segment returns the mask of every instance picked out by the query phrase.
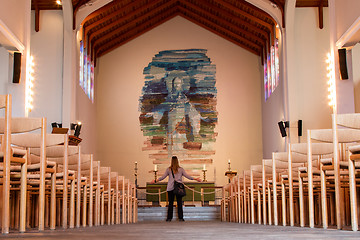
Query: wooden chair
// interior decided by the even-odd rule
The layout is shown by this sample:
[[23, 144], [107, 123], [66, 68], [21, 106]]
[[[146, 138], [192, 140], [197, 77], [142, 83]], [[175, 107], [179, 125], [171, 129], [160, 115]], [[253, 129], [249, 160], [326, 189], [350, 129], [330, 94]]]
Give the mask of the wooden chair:
[[260, 189], [258, 184], [262, 184], [262, 165], [251, 165], [250, 170], [250, 191], [251, 211], [251, 223], [255, 225], [255, 220], [256, 216], [255, 211], [256, 210], [255, 203], [256, 199], [257, 201], [257, 221], [260, 225], [261, 223], [261, 206], [260, 201], [261, 203], [261, 197], [259, 197], [259, 193]]
[[110, 195], [111, 201], [110, 207], [111, 219], [110, 224], [113, 225], [115, 224], [116, 214], [117, 209], [116, 204], [117, 206], [118, 201], [116, 201], [118, 197], [118, 189], [116, 189], [117, 182], [118, 178], [118, 173], [116, 172], [111, 172], [110, 175], [110, 180], [112, 188], [111, 193], [111, 197]]
[[[352, 231], [358, 231], [358, 206], [357, 197], [356, 184], [359, 180], [356, 174], [356, 171], [359, 172], [360, 166], [360, 148], [358, 144], [354, 146], [350, 146], [349, 149], [350, 153], [348, 157], [349, 183], [350, 197], [351, 219]], [[337, 114], [337, 125], [343, 127], [351, 129], [360, 130], [360, 114]]]
[[[234, 221], [239, 223], [243, 223], [245, 222], [245, 218], [244, 213], [245, 210], [243, 205], [244, 205], [243, 180], [243, 173], [239, 173], [236, 177], [234, 177], [231, 183], [231, 191], [232, 193], [230, 194], [233, 202], [232, 205], [234, 205], [234, 211], [235, 217]], [[224, 193], [225, 195], [225, 190], [228, 191], [227, 189], [223, 188], [222, 209], [223, 207], [225, 212], [224, 204], [225, 198]], [[226, 220], [225, 213], [221, 212], [224, 214], [222, 217], [224, 221]]]
[[[288, 159], [288, 154], [285, 152], [274, 152], [272, 155], [272, 178], [270, 182], [272, 184], [273, 202], [273, 213], [274, 225], [278, 225], [278, 220], [279, 216], [278, 211], [278, 202], [277, 195], [278, 191], [282, 191], [280, 181], [278, 184], [279, 178], [279, 174], [286, 172], [288, 165], [287, 161]], [[280, 210], [284, 210], [283, 208]]]
[[[298, 167], [298, 185], [300, 225], [301, 227], [305, 227], [305, 213], [304, 196], [305, 198], [304, 185], [306, 184], [308, 185], [307, 189], [308, 199], [308, 212], [309, 226], [314, 228], [314, 207], [313, 203], [314, 199], [313, 195], [314, 189], [314, 176], [316, 177], [317, 189], [321, 187], [321, 180], [320, 163], [319, 159], [323, 156], [327, 156], [332, 154], [333, 149], [332, 144], [328, 143], [312, 143], [310, 140], [310, 144], [308, 143], [292, 144], [289, 148], [289, 150], [292, 155], [289, 155], [292, 157], [294, 153], [300, 154], [306, 156], [307, 160], [304, 167]], [[299, 162], [302, 162], [301, 157]]]
[[[72, 156], [77, 156], [79, 152], [79, 148], [75, 146], [68, 146], [68, 134], [47, 134], [47, 142], [51, 142], [52, 146], [46, 146], [47, 158], [48, 161], [57, 162], [57, 174], [56, 172], [57, 185], [56, 187], [58, 192], [62, 193], [62, 206], [61, 217], [62, 227], [65, 229], [69, 225], [72, 229], [74, 226], [74, 217], [75, 185], [75, 170], [70, 170], [68, 166], [69, 166], [69, 158]], [[31, 154], [31, 162], [38, 162], [38, 158], [40, 153], [40, 149], [36, 148], [32, 148], [30, 152]], [[68, 208], [68, 197], [70, 197], [70, 208]], [[70, 215], [68, 224], [68, 210]]]
[[[51, 193], [51, 206], [54, 206], [55, 196], [55, 163], [49, 162], [46, 161], [46, 151], [45, 147], [46, 143], [46, 118], [13, 118], [11, 129], [12, 134], [11, 139], [12, 144], [22, 149], [29, 148], [40, 148], [40, 156], [39, 163], [34, 164], [28, 163], [27, 168], [27, 178], [30, 179], [27, 183], [30, 187], [30, 191], [36, 191], [38, 195], [38, 203], [36, 211], [38, 212], [37, 217], [37, 223], [39, 231], [44, 230], [45, 202], [46, 174], [49, 174]], [[55, 222], [53, 221], [55, 213], [51, 212], [50, 228], [55, 229]], [[41, 134], [32, 134], [30, 132], [40, 129]], [[13, 168], [13, 171], [17, 171], [22, 172], [22, 168]], [[21, 222], [21, 232], [26, 230]], [[20, 206], [24, 209], [24, 205]], [[26, 200], [24, 204], [26, 204]]]
[[[105, 220], [106, 218], [106, 222], [109, 226], [111, 223], [111, 168], [109, 167], [100, 167], [100, 181], [101, 181], [103, 185], [102, 197], [101, 206], [102, 204], [101, 211], [101, 225], [105, 225]], [[105, 208], [105, 202], [107, 202], [106, 210]]]
[[120, 199], [119, 204], [120, 202], [120, 208], [119, 212], [121, 213], [121, 217], [119, 216], [121, 220], [120, 222], [123, 224], [127, 223], [126, 222], [126, 218], [125, 211], [126, 207], [125, 194], [125, 177], [123, 176], [119, 176], [119, 194]]
[[[288, 184], [289, 200], [289, 225], [294, 227], [295, 223], [295, 216], [298, 220], [298, 224], [300, 225], [300, 215], [304, 216], [303, 215], [303, 192], [302, 183], [300, 187], [299, 180], [300, 176], [299, 175], [299, 168], [306, 168], [307, 162], [307, 143], [298, 143], [294, 144], [288, 144], [288, 167], [287, 174], [283, 177], [283, 181], [287, 180]], [[297, 211], [295, 211], [294, 202], [294, 195], [296, 195], [298, 200], [296, 207]]]
[[[332, 186], [333, 186], [330, 190], [334, 191], [335, 197], [335, 207], [336, 225], [338, 229], [342, 229], [345, 222], [346, 215], [345, 211], [344, 198], [346, 195], [343, 189], [348, 188], [348, 175], [349, 177], [348, 168], [349, 164], [347, 156], [348, 152], [348, 144], [360, 141], [360, 130], [348, 129], [337, 129], [337, 137], [336, 141], [333, 141], [333, 129], [321, 129], [319, 130], [311, 130], [310, 135], [308, 137], [308, 141], [316, 140], [317, 141], [332, 143], [334, 148], [333, 155], [329, 158], [325, 158], [320, 161], [321, 187], [322, 214], [323, 228], [328, 228], [328, 213], [326, 195], [327, 187]], [[313, 202], [309, 202], [309, 206], [313, 205]], [[313, 226], [313, 220], [309, 223]], [[311, 149], [309, 149], [310, 155], [311, 153]], [[327, 186], [327, 182], [329, 182], [328, 186]]]
[[250, 183], [251, 185], [250, 178], [250, 174], [251, 176], [250, 170], [244, 170], [242, 175], [243, 177], [243, 196], [243, 200], [245, 223], [250, 223], [251, 221], [251, 206], [250, 199], [251, 201], [250, 194]]
[[[27, 175], [30, 195], [34, 197], [31, 198], [34, 201], [37, 196], [37, 192], [38, 186], [40, 186], [42, 181], [41, 179], [41, 175], [38, 174], [41, 168], [42, 156], [46, 155], [41, 151], [47, 152], [47, 149], [52, 149], [50, 148], [64, 143], [65, 139], [67, 139], [67, 135], [56, 135], [46, 134], [45, 137], [46, 140], [44, 144], [40, 144], [38, 143], [43, 136], [36, 134], [32, 134], [28, 136], [23, 134], [19, 135], [13, 135], [13, 144], [19, 147], [28, 148], [29, 156], [29, 161], [27, 167]], [[51, 161], [46, 157], [44, 158], [45, 164], [45, 182], [44, 186], [46, 191], [49, 190], [50, 194], [50, 200], [48, 203], [48, 198], [45, 193], [45, 207], [44, 211], [45, 215], [44, 226], [50, 225], [50, 229], [55, 229], [56, 207], [56, 180], [57, 176], [56, 169], [56, 161]], [[30, 219], [31, 211], [28, 211], [28, 219]], [[30, 153], [35, 151], [36, 155], [33, 155]], [[65, 151], [62, 145], [62, 151]], [[39, 201], [42, 199], [40, 197]], [[52, 154], [50, 151], [50, 155]]]
[[[295, 221], [295, 216], [299, 219], [298, 222], [300, 222], [299, 215], [300, 215], [299, 210], [295, 212], [298, 215], [295, 215], [294, 205], [294, 194], [300, 197], [301, 195], [301, 199], [297, 203], [296, 209], [300, 209], [299, 202], [303, 201], [303, 192], [302, 185], [299, 189], [299, 169], [305, 169], [303, 174], [306, 175], [307, 169], [306, 167], [308, 159], [307, 158], [307, 143], [298, 143], [296, 144], [289, 144], [288, 149], [287, 168], [281, 176], [282, 194], [282, 212], [283, 226], [289, 225], [294, 227]], [[287, 203], [288, 201], [289, 208], [287, 208]], [[299, 149], [303, 151], [299, 153]], [[287, 195], [289, 198], [285, 199]], [[312, 160], [317, 160], [316, 158]], [[295, 151], [292, 150], [295, 149]], [[301, 191], [300, 195], [299, 193]]]
[[270, 184], [271, 179], [273, 175], [272, 170], [272, 159], [263, 159], [262, 164], [262, 176], [263, 196], [263, 223], [266, 224], [272, 225], [273, 221], [272, 209], [271, 204], [271, 198], [272, 194]]
[[94, 174], [94, 166], [93, 155], [91, 154], [82, 154], [81, 157], [81, 172], [82, 176], [86, 177], [87, 181], [87, 182], [83, 189], [83, 217], [82, 224], [84, 228], [87, 225], [91, 227], [93, 226], [94, 214], [94, 179], [95, 175], [97, 180], [97, 174]]
[[232, 181], [233, 200], [234, 204], [235, 220], [233, 221], [240, 223], [241, 221], [241, 188], [240, 179], [239, 175], [235, 177], [234, 177]]
[[[267, 185], [267, 179], [271, 178], [272, 174], [272, 159], [263, 159], [262, 162], [262, 182], [263, 206], [263, 223], [265, 226], [268, 222], [270, 226], [272, 222], [271, 219], [271, 201], [268, 200], [269, 196], [271, 200], [271, 192], [268, 190]], [[270, 204], [269, 211], [268, 213], [267, 211], [267, 202]], [[268, 198], [267, 196], [268, 193]]]
[[[235, 222], [245, 222], [244, 216], [244, 212], [245, 210], [243, 206], [245, 199], [246, 196], [244, 196], [243, 191], [243, 183], [244, 185], [243, 178], [243, 172], [235, 176], [230, 183], [229, 188], [224, 190], [229, 191], [228, 202], [228, 208], [232, 209], [233, 214], [232, 221]], [[250, 186], [250, 177], [249, 180], [248, 186]], [[231, 220], [231, 215], [230, 218], [229, 220]]]
[[[0, 109], [5, 109], [5, 116], [3, 124], [0, 128], [0, 133], [2, 134], [1, 139], [0, 158], [2, 161], [3, 166], [2, 175], [2, 185], [3, 189], [2, 204], [2, 233], [9, 233], [10, 211], [10, 168], [11, 162], [10, 164], [11, 148], [11, 95], [0, 95]], [[24, 223], [24, 217], [22, 214], [21, 219], [21, 224], [25, 224]], [[22, 225], [20, 231], [24, 230], [25, 226]], [[24, 203], [22, 202], [21, 206], [24, 206]], [[21, 189], [23, 190], [24, 185]], [[23, 197], [23, 194], [20, 195]]]
[[85, 163], [86, 158], [82, 158], [81, 150], [81, 146], [74, 146], [77, 150], [77, 154], [71, 155], [69, 157], [68, 169], [76, 172], [76, 178], [74, 183], [75, 185], [75, 191], [76, 199], [75, 210], [70, 210], [70, 215], [74, 214], [75, 218], [74, 224], [72, 218], [70, 218], [69, 228], [73, 228], [73, 224], [78, 228], [80, 227], [81, 223], [81, 205], [82, 195], [84, 191], [83, 188], [86, 188], [87, 180], [87, 178], [83, 176], [82, 171], [82, 166], [83, 164], [86, 168], [86, 161]]
[[352, 230], [354, 231], [358, 231], [358, 226], [359, 222], [358, 217], [358, 213], [359, 203], [357, 197], [357, 185], [360, 181], [359, 170], [360, 172], [360, 145], [355, 145], [357, 146], [353, 146], [349, 147], [350, 152], [348, 164], [349, 164], [349, 182], [350, 198], [351, 218], [351, 222]]
[[95, 221], [95, 226], [99, 226], [100, 225], [101, 211], [101, 193], [100, 180], [101, 182], [100, 170], [101, 166], [100, 165], [100, 161], [94, 161], [93, 165], [95, 173], [94, 172], [94, 176], [96, 176], [96, 182], [94, 182], [95, 192], [95, 208], [94, 210], [95, 214], [94, 223]]

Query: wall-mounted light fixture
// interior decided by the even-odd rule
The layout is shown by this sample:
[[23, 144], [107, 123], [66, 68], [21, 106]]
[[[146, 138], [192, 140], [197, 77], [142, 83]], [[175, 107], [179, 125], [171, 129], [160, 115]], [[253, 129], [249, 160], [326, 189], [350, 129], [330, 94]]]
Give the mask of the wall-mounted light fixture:
[[330, 105], [333, 109], [336, 105], [336, 88], [335, 75], [334, 58], [332, 54], [329, 53], [328, 52], [326, 61], [327, 65], [328, 89], [329, 94], [328, 95], [329, 103], [329, 107]]
[[32, 56], [30, 56], [30, 60], [28, 61], [27, 72], [26, 86], [25, 93], [25, 111], [27, 117], [28, 115], [28, 114], [33, 108], [33, 94], [34, 78], [33, 73], [34, 75], [34, 61]]

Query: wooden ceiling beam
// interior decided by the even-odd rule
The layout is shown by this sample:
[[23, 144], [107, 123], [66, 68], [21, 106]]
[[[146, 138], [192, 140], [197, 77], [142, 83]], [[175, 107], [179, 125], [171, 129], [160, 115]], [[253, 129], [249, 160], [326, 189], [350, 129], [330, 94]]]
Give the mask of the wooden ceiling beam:
[[[306, 0], [297, 0], [296, 3], [296, 7], [318, 7], [320, 2], [320, 0], [310, 0], [312, 1]], [[328, 7], [328, 0], [324, 0], [323, 3], [323, 7]]]
[[[168, 17], [169, 19], [177, 15], [177, 14], [194, 23], [226, 39], [256, 55], [260, 56], [260, 52], [263, 48], [253, 43], [250, 43], [258, 50], [255, 50], [244, 44], [244, 43], [237, 39], [240, 36], [234, 34], [233, 38], [234, 37], [237, 41], [213, 29], [202, 23], [201, 23], [197, 20], [195, 20], [191, 17], [184, 14], [187, 10], [181, 7], [178, 7], [180, 11], [176, 12]], [[124, 40], [120, 41], [117, 39], [115, 39], [103, 45], [99, 46], [95, 46], [95, 49], [91, 52], [95, 54], [93, 57], [96, 63], [96, 59], [101, 56], [109, 52], [118, 47], [135, 38], [157, 26], [168, 20], [167, 18], [166, 20], [162, 20], [161, 23], [158, 23], [154, 25], [152, 25], [151, 29], [147, 28], [133, 35], [126, 33], [126, 35], [131, 35], [124, 42]], [[132, 29], [131, 31], [136, 31], [136, 29]], [[147, 23], [143, 23], [142, 25], [143, 25]], [[124, 35], [121, 36], [124, 37]]]
[[62, 6], [57, 4], [55, 1], [56, 0], [51, 1], [45, 0], [31, 0], [31, 10], [35, 10], [35, 6], [36, 6], [40, 9], [38, 10], [61, 10], [62, 8]]
[[[237, 13], [246, 17], [267, 29], [268, 33], [269, 31], [269, 35], [268, 48], [266, 49], [270, 49], [270, 46], [273, 45], [274, 41], [273, 42], [274, 36], [274, 25], [271, 24], [248, 13], [227, 2], [223, 1], [225, 0], [220, 0], [219, 3], [220, 4], [225, 7]], [[238, 0], [240, 1], [244, 4], [246, 4], [253, 7], [255, 7], [248, 3], [247, 3], [242, 0]]]
[[[268, 32], [265, 31], [255, 26], [250, 23], [245, 21], [238, 17], [232, 14], [231, 13], [217, 7], [217, 6], [210, 4], [206, 1], [202, 0], [199, 0], [195, 2], [200, 2], [201, 6], [205, 6], [208, 8], [215, 9], [215, 11], [220, 15], [215, 15], [214, 13], [207, 11], [207, 10], [188, 2], [182, 2], [185, 6], [189, 4], [193, 7], [206, 14], [210, 15], [214, 18], [220, 18], [227, 22], [225, 23], [223, 24], [230, 25], [234, 28], [238, 29], [240, 31], [244, 34], [249, 35], [253, 38], [255, 38], [259, 41], [264, 41], [268, 40]], [[231, 19], [245, 26], [245, 28], [241, 27], [238, 26], [229, 21], [227, 19]], [[255, 32], [260, 34], [263, 37], [260, 37], [256, 35], [252, 32], [247, 29], [250, 29]], [[225, 16], [225, 18], [222, 17]]]
[[82, 23], [83, 23], [83, 27], [85, 28], [87, 27], [87, 23], [90, 22], [91, 24], [92, 20], [93, 20], [103, 13], [107, 12], [109, 10], [118, 4], [119, 4], [120, 1], [118, 0], [114, 0], [104, 6], [98, 9], [90, 14], [84, 19]]
[[[96, 46], [99, 45], [100, 45], [107, 41], [107, 39], [111, 39], [114, 35], [118, 34], [125, 30], [134, 26], [136, 27], [137, 24], [147, 18], [152, 17], [153, 14], [154, 16], [154, 11], [151, 11], [139, 17], [134, 20], [129, 22], [113, 31], [107, 33], [94, 41], [94, 43], [90, 43], [91, 51], [93, 51]], [[171, 7], [172, 4], [176, 3], [175, 1], [171, 1], [167, 3], [163, 5], [162, 5], [158, 8], [158, 12], [160, 12], [169, 7]]]
[[38, 2], [39, 1], [35, 0], [33, 2], [35, 5], [35, 31], [38, 32], [39, 32], [40, 18], [40, 10], [38, 6]]
[[272, 31], [271, 30], [273, 27], [274, 26], [269, 23], [250, 14], [250, 13], [244, 11], [229, 3], [224, 1], [225, 0], [220, 0], [217, 2], [223, 6], [231, 10], [232, 11], [236, 12], [238, 14], [248, 18], [253, 21], [262, 26], [268, 29], [268, 31]]
[[[136, 31], [139, 29], [133, 29], [126, 34], [127, 35], [122, 35], [122, 37], [126, 37], [126, 39], [119, 41], [119, 39], [118, 38], [114, 39], [106, 44], [94, 50], [94, 61], [96, 61], [96, 58], [102, 56], [107, 53], [117, 48], [134, 39], [166, 22], [176, 16], [177, 16], [177, 14], [176, 10], [172, 10], [174, 11], [167, 16], [164, 13], [155, 17], [158, 21], [153, 23], [150, 27], [146, 27], [141, 30], [142, 31]], [[146, 22], [142, 23], [139, 27], [143, 26], [149, 23]]]
[[323, 16], [323, 9], [324, 1], [322, 0], [320, 0], [319, 7], [318, 5], [319, 19], [319, 28], [322, 29], [323, 29], [324, 25]]
[[[202, 24], [209, 27], [210, 28], [209, 26], [215, 26], [216, 24], [216, 28], [225, 33], [228, 35], [226, 38], [228, 40], [234, 38], [245, 44], [249, 46], [249, 45], [255, 48], [259, 49], [259, 54], [261, 47], [264, 45], [260, 45], [248, 39], [233, 32], [228, 29], [221, 26], [205, 18], [197, 13], [193, 12], [191, 12], [187, 9], [181, 6], [177, 7], [179, 8], [180, 12], [184, 12], [190, 14], [194, 14], [197, 16], [192, 18], [195, 19], [201, 19], [199, 20], [205, 23], [202, 23]], [[218, 34], [219, 32], [212, 28], [215, 32], [216, 31]], [[229, 36], [232, 37], [233, 38], [229, 38]], [[192, 17], [190, 16], [189, 16], [190, 18]], [[225, 36], [227, 35], [222, 35]]]
[[[140, 13], [150, 8], [152, 8], [156, 5], [163, 0], [159, 0], [155, 1], [152, 1], [149, 3], [139, 8], [127, 15], [121, 17], [115, 21], [95, 31], [93, 31], [88, 34], [87, 34], [90, 29], [88, 28], [90, 27], [85, 28], [88, 30], [85, 34], [85, 41], [83, 41], [89, 45], [90, 44], [91, 44], [93, 39], [97, 37], [102, 35], [105, 32], [114, 27], [122, 22], [124, 22], [128, 19], [130, 19]], [[170, 4], [174, 4], [176, 2], [173, 0], [169, 1], [171, 2], [166, 3], [166, 5]], [[101, 23], [105, 22], [103, 21], [104, 17], [100, 22], [99, 20], [97, 25], [103, 24]], [[118, 10], [120, 11], [117, 11], [110, 15], [117, 14], [122, 10]], [[90, 48], [88, 48], [88, 55], [90, 52]]]
[[[229, 37], [210, 27], [205, 24], [200, 22], [198, 19], [187, 15], [186, 13], [190, 13], [185, 9], [181, 9], [183, 7], [178, 7], [180, 8], [180, 10], [179, 15], [199, 26], [204, 28], [217, 35], [241, 47], [256, 55], [260, 56], [260, 52], [261, 46], [256, 45], [252, 43], [251, 45], [255, 47], [258, 50], [255, 50], [250, 47], [240, 40], [239, 41], [240, 36], [234, 34], [229, 31], [226, 30], [227, 33], [236, 39], [237, 39], [237, 41]], [[245, 40], [249, 41], [246, 39], [245, 39]]]
[[[270, 25], [270, 28], [275, 26], [277, 24], [275, 20], [272, 17], [272, 16], [263, 10], [254, 5], [250, 3], [246, 0], [236, 0], [241, 4], [247, 7], [256, 13], [256, 14], [266, 18], [270, 20], [268, 21], [271, 21], [271, 23], [259, 17], [256, 17], [259, 19], [265, 22]], [[225, 1], [229, 1], [227, 0], [222, 0]]]
[[[193, 8], [194, 9], [199, 12], [208, 16], [211, 16], [221, 23], [221, 25], [215, 22], [211, 21], [214, 25], [217, 25], [222, 28], [232, 32], [234, 34], [239, 35], [224, 27], [222, 26], [229, 26], [239, 32], [245, 35], [245, 36], [249, 36], [251, 39], [246, 38], [242, 36], [241, 37], [250, 41], [254, 41], [255, 40], [262, 43], [263, 44], [258, 46], [262, 46], [266, 44], [266, 40], [263, 39], [257, 36], [252, 33], [241, 28], [228, 21], [221, 18], [220, 17], [213, 14], [192, 3], [188, 2], [183, 2], [183, 4], [187, 7]], [[216, 11], [220, 13], [222, 9], [216, 9]], [[205, 4], [206, 3], [202, 2], [201, 5]], [[201, 16], [203, 20], [204, 19], [201, 15], [198, 16]], [[196, 13], [195, 13], [195, 14], [199, 15]]]
[[[86, 40], [89, 31], [99, 25], [104, 23], [109, 20], [115, 17], [120, 13], [118, 12], [124, 11], [128, 9], [132, 9], [138, 5], [138, 2], [130, 2], [130, 3], [122, 7], [116, 11], [115, 11], [110, 14], [104, 14], [104, 17], [103, 17], [97, 21], [95, 21], [89, 24], [85, 24], [88, 22], [83, 21], [84, 25], [84, 27], [83, 25], [85, 38]], [[157, 0], [155, 1], [150, 1], [152, 2], [145, 5], [147, 6], [151, 6], [154, 4], [158, 4], [156, 3], [160, 2], [164, 0]], [[106, 13], [106, 11], [105, 11], [100, 14]]]

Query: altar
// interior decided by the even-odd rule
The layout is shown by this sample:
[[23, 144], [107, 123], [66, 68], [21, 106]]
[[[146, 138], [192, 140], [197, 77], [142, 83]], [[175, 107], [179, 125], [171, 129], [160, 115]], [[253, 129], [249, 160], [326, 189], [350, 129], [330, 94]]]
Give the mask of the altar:
[[[215, 183], [213, 182], [183, 182], [189, 188], [186, 188], [186, 196], [182, 198], [184, 202], [196, 202], [200, 201], [206, 204], [210, 201], [215, 201], [215, 195], [214, 191], [216, 190]], [[159, 198], [161, 202], [167, 201], [167, 194], [166, 192], [167, 182], [162, 182], [158, 183], [153, 183], [155, 184], [147, 183], [146, 186], [146, 192], [151, 194], [146, 194], [146, 201], [148, 202], [159, 203]], [[202, 194], [200, 194], [203, 193], [203, 197]]]

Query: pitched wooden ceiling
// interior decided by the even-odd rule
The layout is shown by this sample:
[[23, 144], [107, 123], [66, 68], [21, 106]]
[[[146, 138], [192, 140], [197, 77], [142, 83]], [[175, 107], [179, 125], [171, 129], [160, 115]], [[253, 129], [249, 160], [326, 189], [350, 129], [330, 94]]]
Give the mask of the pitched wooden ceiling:
[[270, 15], [254, 6], [243, 0], [151, 0], [139, 0], [135, 1], [127, 0], [122, 1], [114, 1], [89, 15], [82, 23], [83, 31], [83, 39], [88, 53], [93, 60], [128, 42], [146, 32], [176, 16], [181, 16], [198, 25], [214, 33], [259, 56], [263, 56], [273, 42], [276, 23]]
[[[87, 52], [95, 62], [97, 58], [113, 50], [176, 16], [181, 16], [194, 23], [218, 35], [255, 54], [262, 57], [269, 51], [270, 47], [274, 42], [275, 36], [276, 23], [271, 16], [267, 13], [244, 0], [114, 0], [92, 13], [82, 22], [84, 46]], [[61, 9], [61, 5], [58, 5], [55, 0], [32, 0], [32, 7], [35, 11], [37, 20], [35, 25], [39, 27], [38, 21], [40, 10], [53, 9]], [[322, 8], [328, 5], [327, 0], [297, 0], [296, 7], [319, 7], [319, 18], [322, 13]], [[84, 4], [88, 4], [92, 0], [72, 0], [74, 19], [79, 8]], [[270, 0], [275, 8], [279, 8], [283, 16], [284, 16], [285, 0]], [[285, 27], [284, 17], [282, 18], [282, 26]], [[320, 18], [318, 23], [321, 25]]]

